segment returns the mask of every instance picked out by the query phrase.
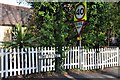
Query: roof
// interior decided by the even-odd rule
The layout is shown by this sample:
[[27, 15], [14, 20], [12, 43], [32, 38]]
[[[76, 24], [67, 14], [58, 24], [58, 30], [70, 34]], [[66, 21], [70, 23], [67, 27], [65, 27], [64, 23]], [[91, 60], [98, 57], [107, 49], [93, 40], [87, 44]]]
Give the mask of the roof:
[[29, 19], [30, 14], [31, 16], [32, 10], [32, 9], [24, 7], [11, 5], [5, 4], [1, 4], [0, 2], [0, 25], [17, 25], [15, 24], [19, 23], [23, 25], [27, 24]]

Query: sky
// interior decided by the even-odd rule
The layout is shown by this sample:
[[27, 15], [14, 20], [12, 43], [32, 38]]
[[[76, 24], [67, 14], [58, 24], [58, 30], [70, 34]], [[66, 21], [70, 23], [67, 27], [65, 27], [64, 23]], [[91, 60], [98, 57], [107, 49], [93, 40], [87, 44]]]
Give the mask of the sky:
[[8, 4], [18, 6], [31, 7], [23, 0], [24, 1], [20, 4], [16, 2], [18, 1], [23, 1], [21, 0], [0, 0], [0, 3]]

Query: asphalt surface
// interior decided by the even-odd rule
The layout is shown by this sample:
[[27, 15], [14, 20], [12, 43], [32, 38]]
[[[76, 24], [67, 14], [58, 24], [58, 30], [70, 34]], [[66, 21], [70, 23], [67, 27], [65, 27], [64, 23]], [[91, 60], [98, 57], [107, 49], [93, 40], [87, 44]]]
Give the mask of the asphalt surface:
[[[87, 80], [85, 79], [90, 80], [99, 80], [100, 79], [107, 80], [111, 79], [116, 80], [120, 80], [120, 67], [113, 67], [111, 68], [106, 68], [103, 70], [99, 70], [95, 71], [97, 70], [93, 70], [89, 71], [91, 70], [85, 71], [78, 70], [76, 69], [75, 71], [75, 69], [67, 71], [68, 72], [60, 74], [58, 73], [53, 72], [47, 73], [43, 73], [33, 74], [27, 75], [23, 77], [22, 75], [21, 78], [23, 79], [25, 80], [27, 78], [33, 78], [31, 80], [34, 78], [36, 78], [40, 80], [44, 79], [47, 80], [85, 80], [83, 79]], [[16, 78], [17, 77], [11, 77], [7, 79], [11, 79], [14, 80], [12, 79], [16, 80]], [[5, 78], [1, 79], [4, 80], [4, 79]], [[17, 78], [20, 78], [20, 77], [18, 77]]]
[[120, 79], [120, 67], [113, 67], [111, 68], [107, 68], [103, 70], [95, 71], [81, 71], [75, 70], [77, 71], [73, 70], [75, 71], [68, 71], [68, 74], [64, 76], [70, 79], [77, 80], [85, 78], [92, 80], [90, 79], [100, 78], [104, 79], [109, 78], [116, 79]]

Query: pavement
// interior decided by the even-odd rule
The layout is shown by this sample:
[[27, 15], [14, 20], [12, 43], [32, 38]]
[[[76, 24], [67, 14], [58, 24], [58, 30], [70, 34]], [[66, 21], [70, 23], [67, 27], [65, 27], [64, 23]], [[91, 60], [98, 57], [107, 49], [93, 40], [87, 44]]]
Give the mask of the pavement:
[[96, 70], [92, 71], [77, 71], [79, 70], [68, 71], [68, 73], [66, 77], [70, 79], [77, 80], [85, 78], [90, 79], [90, 80], [96, 78], [100, 78], [104, 79], [108, 78], [119, 79], [120, 80], [120, 67], [113, 67], [111, 68], [107, 68], [103, 70], [95, 71]]
[[[48, 80], [83, 80], [83, 79], [87, 80], [85, 79], [90, 80], [95, 80], [93, 79], [98, 80], [100, 79], [107, 80], [111, 79], [116, 80], [120, 80], [120, 66], [118, 67], [106, 68], [103, 70], [93, 70], [89, 71], [91, 70], [86, 71], [82, 71], [77, 69], [69, 70], [67, 72], [63, 73], [50, 72], [44, 73], [30, 74], [31, 75], [22, 76], [22, 79], [26, 80], [24, 79], [28, 78], [36, 78], [42, 80], [42, 79], [45, 80], [43, 79]], [[17, 80], [15, 79], [19, 78], [21, 77], [19, 77], [11, 77], [7, 79]], [[1, 79], [4, 80], [4, 79], [5, 78]]]

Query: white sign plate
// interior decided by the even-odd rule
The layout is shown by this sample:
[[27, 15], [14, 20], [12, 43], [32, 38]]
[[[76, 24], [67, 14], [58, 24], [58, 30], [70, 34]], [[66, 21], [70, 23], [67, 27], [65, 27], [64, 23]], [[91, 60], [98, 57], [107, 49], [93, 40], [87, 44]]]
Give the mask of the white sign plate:
[[83, 18], [85, 14], [85, 9], [84, 5], [79, 5], [76, 9], [76, 18], [79, 19]]
[[80, 33], [80, 32], [83, 26], [84, 22], [85, 21], [78, 21], [80, 22], [76, 22], [76, 28], [79, 35]]

